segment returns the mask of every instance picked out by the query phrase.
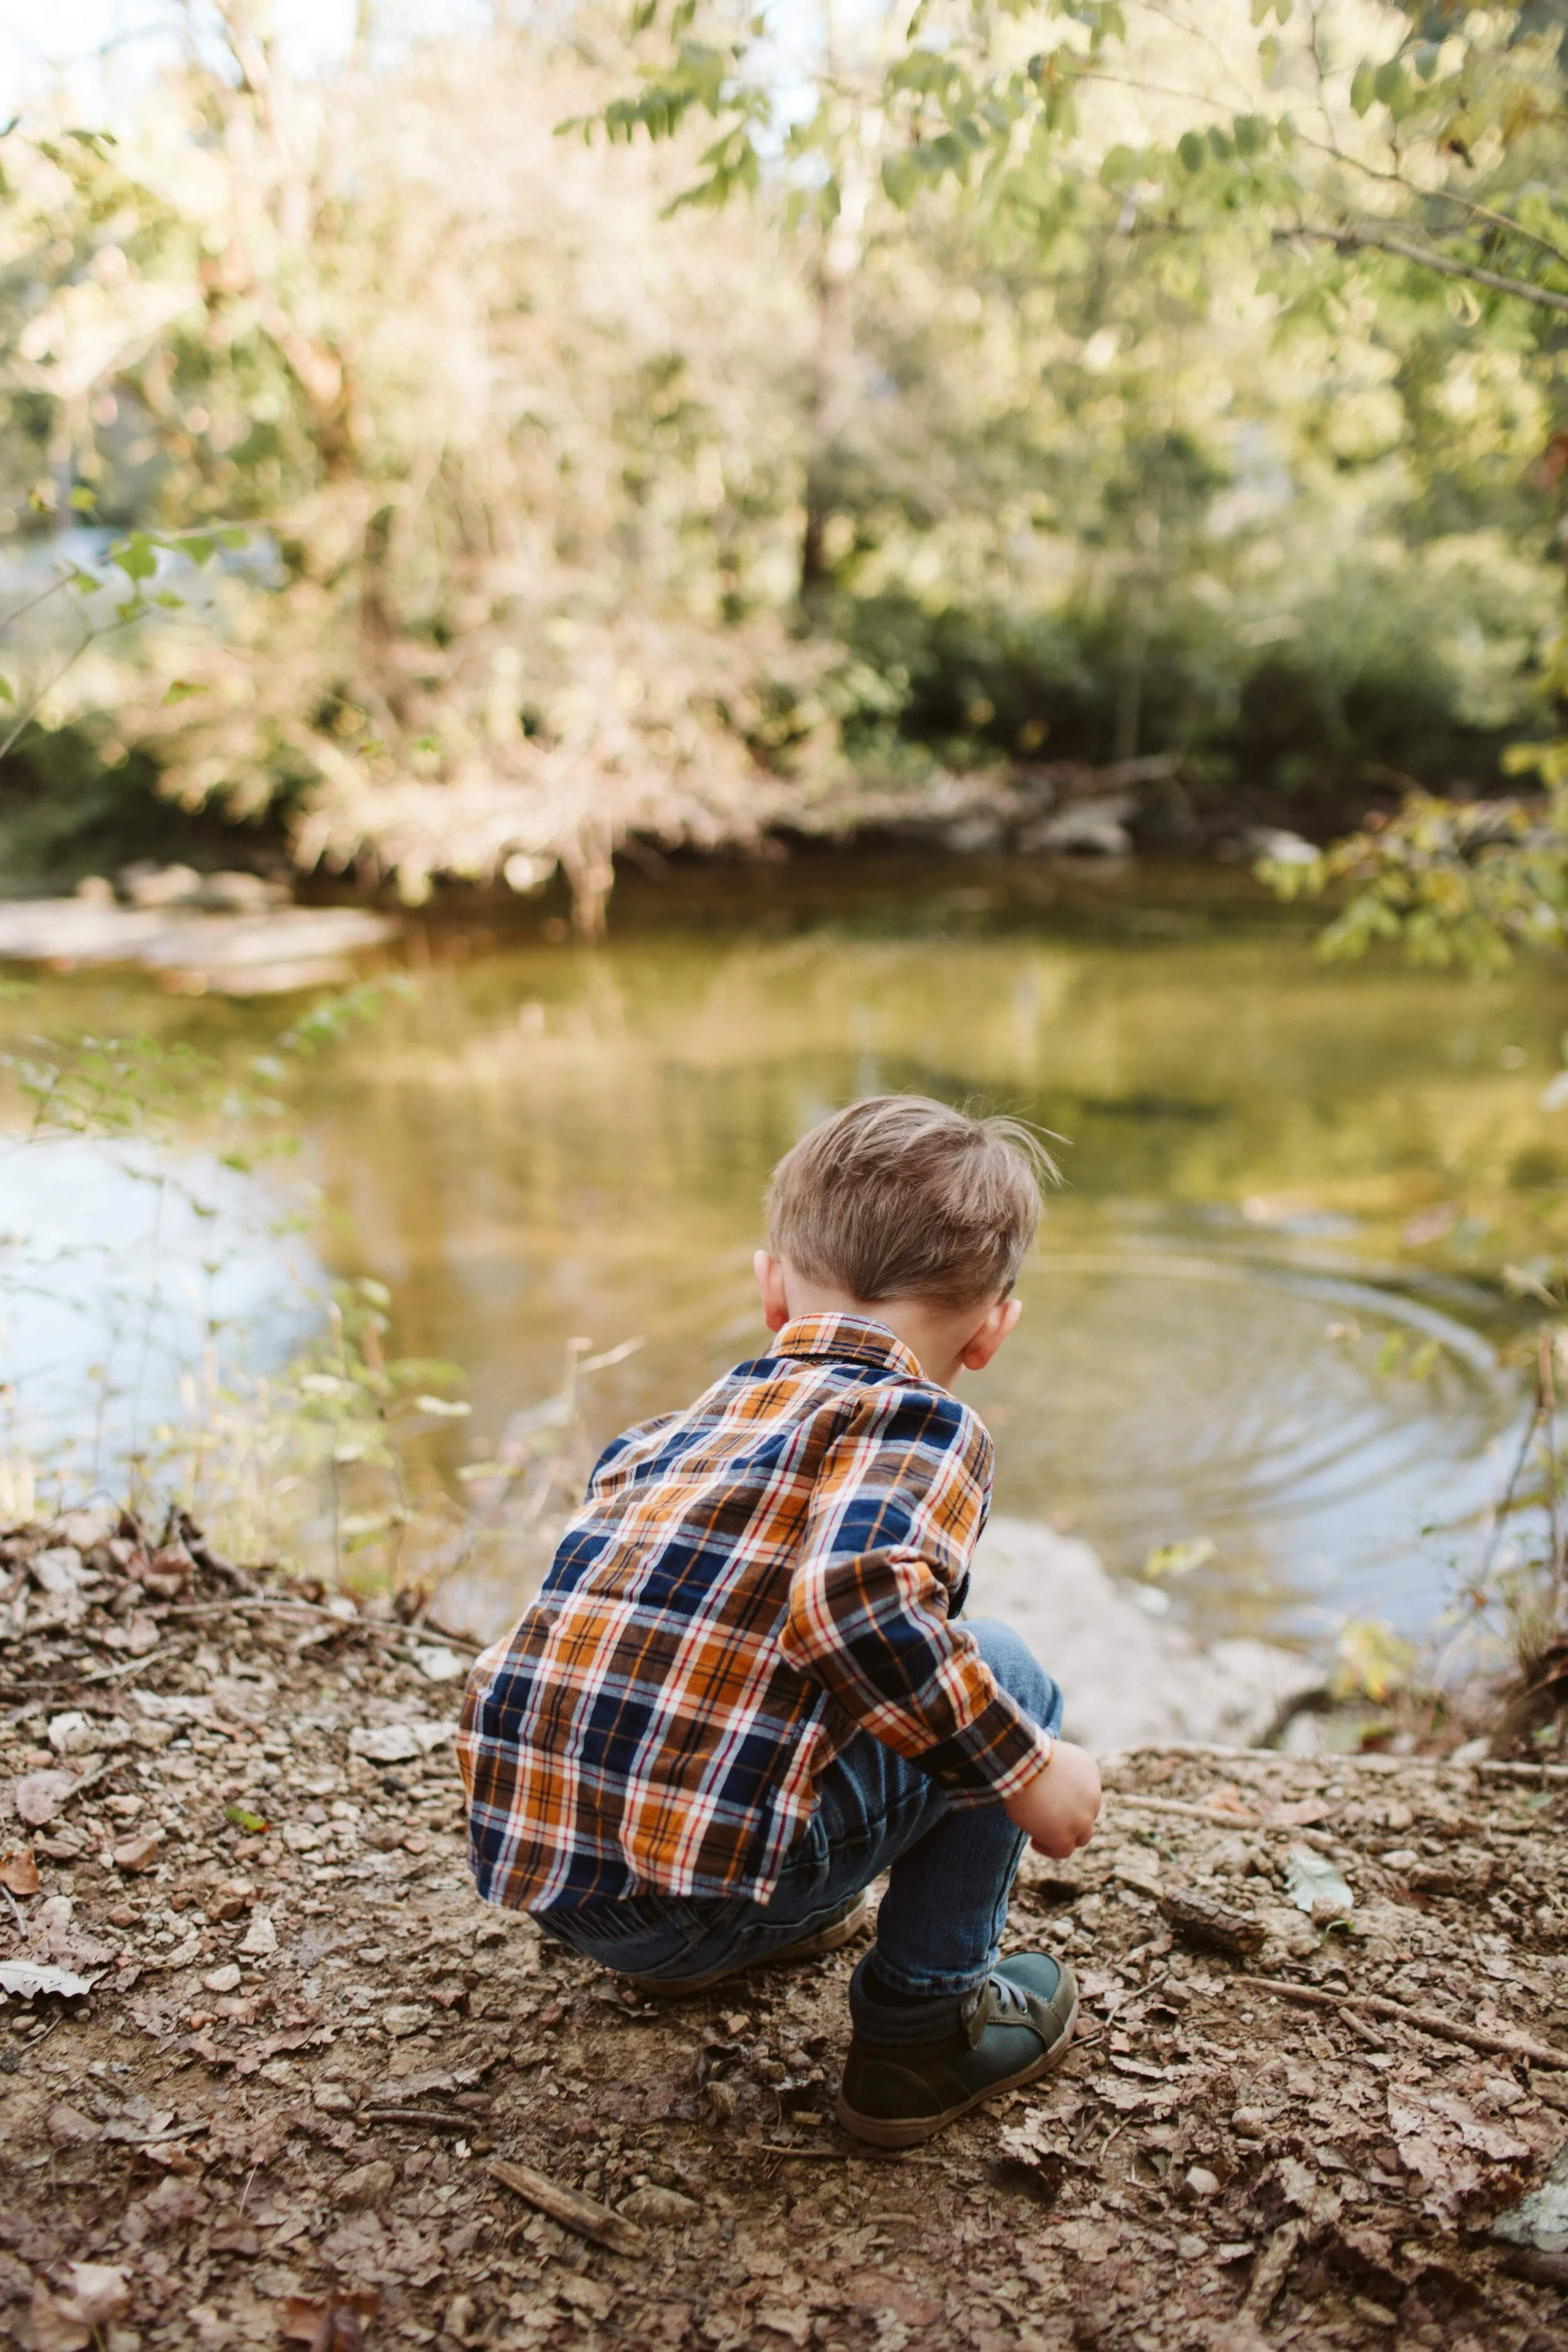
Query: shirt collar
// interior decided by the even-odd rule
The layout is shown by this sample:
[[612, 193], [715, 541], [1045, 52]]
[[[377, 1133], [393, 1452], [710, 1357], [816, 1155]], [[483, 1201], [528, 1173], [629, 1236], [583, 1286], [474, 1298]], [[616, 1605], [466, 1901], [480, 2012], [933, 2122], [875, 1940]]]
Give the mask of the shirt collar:
[[921, 1369], [916, 1356], [889, 1328], [868, 1318], [841, 1313], [820, 1313], [795, 1318], [776, 1335], [769, 1352], [775, 1356], [846, 1360], [896, 1370], [909, 1378], [921, 1379]]

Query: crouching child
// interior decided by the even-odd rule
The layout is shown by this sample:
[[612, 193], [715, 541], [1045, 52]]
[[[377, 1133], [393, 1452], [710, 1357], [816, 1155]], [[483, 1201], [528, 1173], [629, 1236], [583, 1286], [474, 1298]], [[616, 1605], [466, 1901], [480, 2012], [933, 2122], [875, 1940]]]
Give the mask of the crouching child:
[[1046, 1951], [998, 1952], [1024, 1844], [1064, 1859], [1091, 1837], [1101, 1791], [1093, 1759], [1059, 1737], [1061, 1693], [1014, 1632], [960, 1615], [992, 1482], [990, 1436], [953, 1388], [992, 1360], [1019, 1317], [1012, 1286], [1037, 1228], [1048, 1160], [1025, 1129], [910, 1097], [860, 1101], [808, 1133], [774, 1171], [768, 1245], [755, 1259], [770, 1348], [721, 1377], [687, 1410], [629, 1429], [605, 1449], [536, 1601], [472, 1670], [458, 1748], [470, 1801], [471, 1863], [484, 1899], [531, 1912], [549, 1935], [653, 1994], [694, 1995], [750, 1967], [818, 1957], [865, 1931], [872, 1884], [888, 1873], [874, 1937], [848, 1987], [852, 2032], [837, 2106], [842, 2124], [864, 2140], [893, 2148], [922, 2140], [986, 2098], [1037, 2078], [1067, 2052], [1078, 2006], [1071, 1969]]

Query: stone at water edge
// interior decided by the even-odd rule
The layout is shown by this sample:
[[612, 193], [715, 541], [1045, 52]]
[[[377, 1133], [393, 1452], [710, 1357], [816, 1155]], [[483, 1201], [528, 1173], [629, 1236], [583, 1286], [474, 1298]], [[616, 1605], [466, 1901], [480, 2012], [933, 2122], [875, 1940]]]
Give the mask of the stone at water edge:
[[1568, 2252], [1568, 2144], [1558, 2153], [1541, 2185], [1492, 2221], [1491, 2235], [1502, 2242], [1551, 2253]]

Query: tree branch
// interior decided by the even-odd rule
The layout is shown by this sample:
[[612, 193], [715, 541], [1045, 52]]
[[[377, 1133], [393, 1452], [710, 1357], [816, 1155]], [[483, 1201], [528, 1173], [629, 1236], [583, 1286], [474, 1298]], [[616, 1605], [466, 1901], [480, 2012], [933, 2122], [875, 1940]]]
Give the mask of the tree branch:
[[1445, 277], [1466, 280], [1568, 317], [1568, 293], [1561, 293], [1421, 248], [1400, 238], [1362, 231], [1301, 226], [1273, 231], [1272, 241], [1278, 244], [1303, 241], [1330, 245], [1341, 252], [1382, 251]]

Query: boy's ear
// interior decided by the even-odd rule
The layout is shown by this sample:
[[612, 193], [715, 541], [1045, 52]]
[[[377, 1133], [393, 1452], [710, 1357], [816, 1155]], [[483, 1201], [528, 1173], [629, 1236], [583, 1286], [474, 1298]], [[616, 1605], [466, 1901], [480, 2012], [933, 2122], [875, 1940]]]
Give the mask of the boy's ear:
[[998, 1301], [990, 1308], [961, 1353], [959, 1361], [965, 1370], [980, 1370], [989, 1364], [1005, 1339], [1016, 1326], [1022, 1312], [1022, 1302], [1015, 1297]]
[[764, 1322], [770, 1332], [779, 1332], [791, 1319], [783, 1262], [764, 1249], [757, 1249], [753, 1258], [753, 1268], [760, 1291]]

